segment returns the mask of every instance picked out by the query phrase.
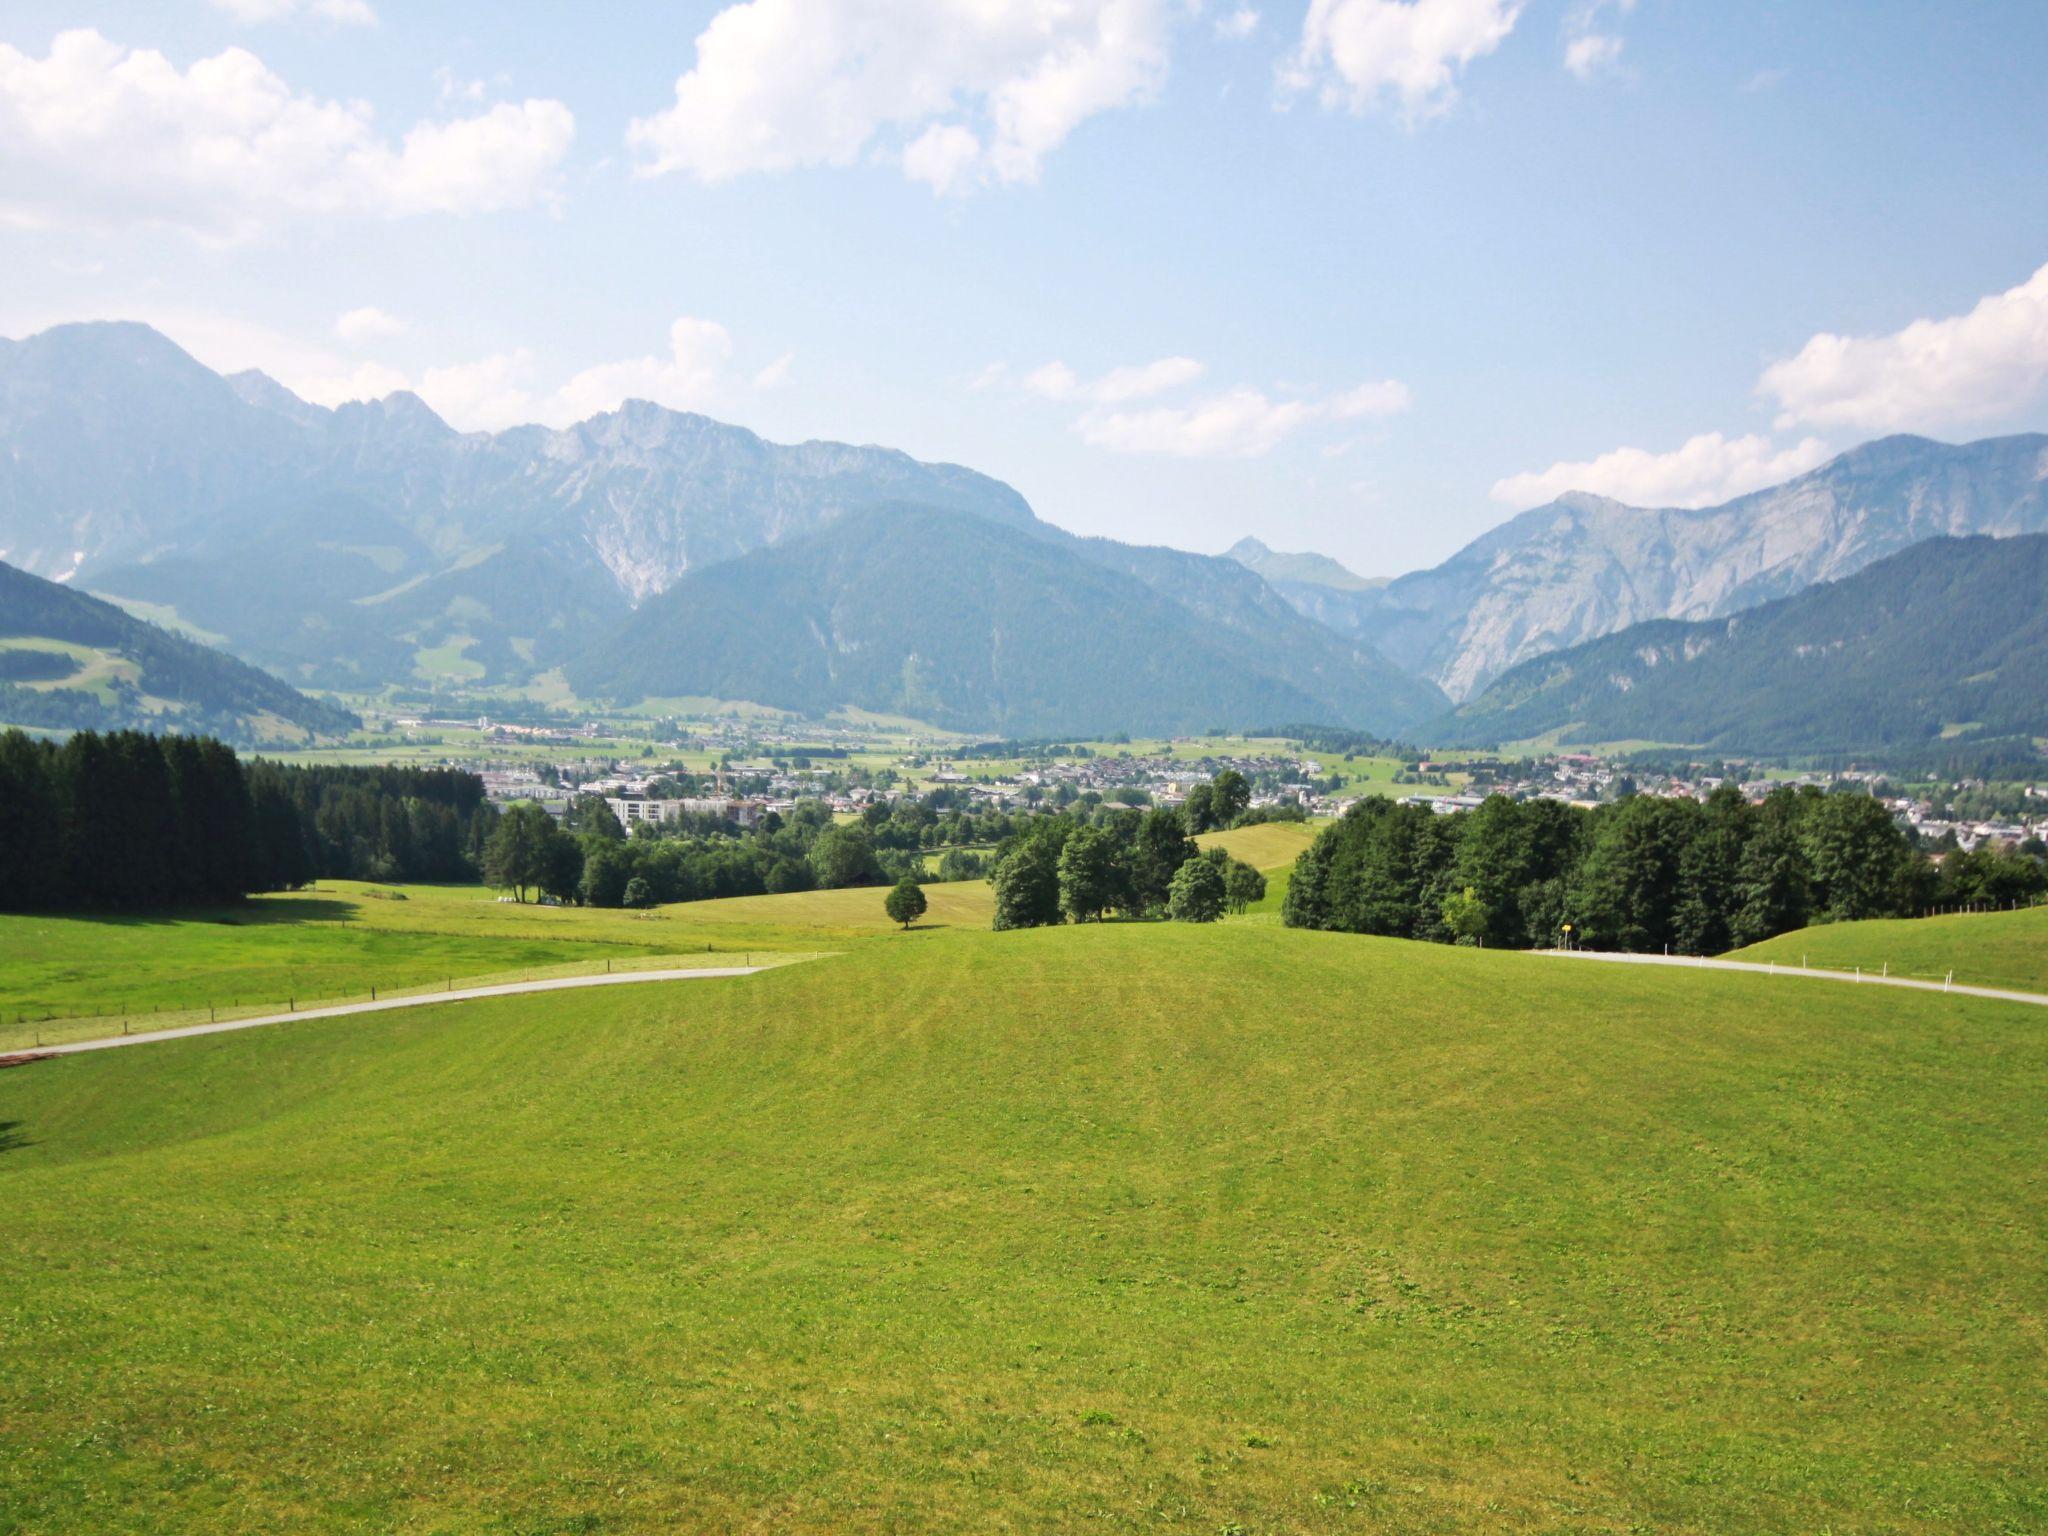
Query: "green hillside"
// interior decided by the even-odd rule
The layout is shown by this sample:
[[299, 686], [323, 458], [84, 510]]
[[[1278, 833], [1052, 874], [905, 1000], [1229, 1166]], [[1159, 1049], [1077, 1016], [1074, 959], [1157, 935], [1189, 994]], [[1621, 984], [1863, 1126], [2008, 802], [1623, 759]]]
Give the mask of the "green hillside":
[[1858, 969], [1940, 982], [1951, 974], [1958, 984], [2048, 993], [2048, 906], [2022, 910], [1843, 923], [1802, 929], [1732, 953], [1729, 958], [1838, 970]]
[[309, 735], [345, 733], [359, 722], [348, 712], [305, 696], [279, 680], [233, 658], [134, 617], [110, 603], [0, 563], [0, 724], [56, 729], [175, 728], [241, 742], [303, 739]]
[[940, 1531], [1431, 1532], [2024, 1531], [2048, 1521], [2032, 1404], [2043, 1378], [2048, 1238], [2030, 1197], [2047, 1144], [2048, 1043], [2030, 1009], [1871, 989], [1790, 986], [1750, 976], [1602, 967], [1230, 923], [906, 934], [749, 979], [428, 1008], [40, 1062], [1, 1073], [0, 1512], [19, 1531]]
[[[1369, 729], [1393, 729], [1441, 709], [1441, 694], [1353, 644], [1302, 619], [1233, 564], [1004, 527], [989, 520], [912, 505], [851, 513], [820, 533], [689, 573], [567, 670], [579, 695], [620, 700], [704, 694], [819, 714], [842, 705], [1009, 736], [1184, 733], [1285, 719], [1327, 720]], [[1239, 583], [1271, 607], [1260, 611], [1265, 632], [1251, 632], [1243, 621]]]
[[2048, 730], [2048, 534], [2009, 538], [1934, 539], [1912, 546], [1853, 575], [1726, 618], [1697, 622], [1653, 621], [1521, 664], [1423, 735], [1444, 745], [1526, 740], [1560, 730], [1565, 742], [1659, 741], [1723, 750], [1798, 753], [1915, 749], [2015, 740], [2022, 748]]

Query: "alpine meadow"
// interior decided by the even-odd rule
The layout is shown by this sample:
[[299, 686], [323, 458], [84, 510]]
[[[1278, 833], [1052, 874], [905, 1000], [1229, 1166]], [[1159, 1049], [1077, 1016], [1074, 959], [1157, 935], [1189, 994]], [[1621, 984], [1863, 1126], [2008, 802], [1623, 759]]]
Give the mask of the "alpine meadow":
[[1587, 0], [718, 0], [602, 7], [210, 0], [139, 9], [24, 0], [0, 19], [0, 1370], [0, 1536], [1006, 1533], [2048, 1536], [2048, 197], [2048, 10], [2008, 0], [1957, 11]]

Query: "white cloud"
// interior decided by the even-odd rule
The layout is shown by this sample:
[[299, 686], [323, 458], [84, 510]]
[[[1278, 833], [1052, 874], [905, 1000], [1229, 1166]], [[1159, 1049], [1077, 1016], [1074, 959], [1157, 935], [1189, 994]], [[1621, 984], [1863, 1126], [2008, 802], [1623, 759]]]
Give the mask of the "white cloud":
[[474, 213], [526, 207], [552, 199], [574, 131], [573, 115], [557, 100], [501, 103], [474, 117], [416, 124], [396, 146], [377, 132], [369, 105], [300, 95], [251, 52], [233, 47], [180, 71], [159, 52], [123, 49], [89, 28], [59, 34], [42, 60], [0, 43], [0, 144], [7, 148], [7, 184], [0, 191], [0, 225], [105, 230], [152, 224], [177, 226], [216, 243], [248, 239], [281, 217], [310, 214], [394, 217], [433, 212]]
[[1411, 392], [1402, 381], [1390, 379], [1364, 384], [1340, 393], [1331, 400], [1328, 407], [1330, 414], [1341, 419], [1380, 417], [1398, 414], [1408, 409], [1412, 402]]
[[1889, 335], [1866, 337], [1815, 334], [1796, 355], [1769, 366], [1760, 378], [1759, 392], [1776, 399], [1781, 427], [1801, 425], [1884, 432], [2000, 419], [2029, 404], [2048, 381], [2048, 264], [2021, 285], [1980, 300], [1968, 313], [1939, 320], [1920, 319]]
[[352, 343], [402, 336], [408, 328], [405, 321], [373, 306], [367, 306], [348, 311], [338, 316], [334, 324], [335, 333], [341, 340]]
[[966, 190], [973, 184], [982, 152], [981, 142], [973, 132], [956, 124], [934, 124], [904, 149], [902, 160], [903, 171], [908, 178], [929, 184], [936, 195], [944, 196]]
[[478, 104], [486, 98], [487, 90], [485, 82], [479, 79], [466, 79], [457, 75], [451, 67], [444, 65], [436, 68], [432, 75], [439, 101], [444, 105], [459, 103]]
[[1195, 359], [1176, 356], [1144, 364], [1120, 366], [1091, 381], [1082, 381], [1064, 362], [1049, 362], [1024, 377], [1024, 388], [1047, 399], [1062, 401], [1080, 400], [1107, 405], [1147, 398], [1195, 381], [1205, 374], [1205, 366]]
[[415, 391], [444, 419], [461, 430], [495, 431], [540, 420], [543, 412], [533, 390], [537, 372], [532, 354], [523, 348], [468, 362], [427, 369], [418, 381]]
[[670, 350], [666, 357], [649, 356], [599, 365], [579, 372], [558, 390], [543, 419], [561, 425], [616, 408], [626, 399], [644, 399], [677, 410], [701, 409], [715, 400], [734, 346], [728, 330], [714, 321], [686, 317], [676, 320], [671, 327]]
[[1582, 82], [1593, 80], [1604, 71], [1617, 65], [1623, 49], [1623, 39], [1610, 34], [1591, 33], [1568, 40], [1563, 58], [1566, 69]]
[[315, 404], [331, 407], [350, 401], [380, 399], [394, 392], [408, 388], [408, 378], [402, 371], [374, 362], [363, 362], [352, 368], [345, 367], [331, 372], [298, 372], [286, 386], [301, 398]]
[[1297, 52], [1282, 75], [1283, 89], [1297, 90], [1319, 85], [1323, 104], [1363, 113], [1391, 97], [1410, 123], [1444, 111], [1455, 98], [1459, 73], [1474, 60], [1494, 51], [1515, 27], [1523, 0], [1312, 0]]
[[747, 0], [719, 11], [696, 40], [695, 64], [677, 80], [674, 104], [629, 125], [643, 176], [682, 172], [712, 184], [750, 173], [853, 164], [865, 158], [897, 160], [908, 175], [942, 192], [962, 192], [977, 186], [1036, 181], [1044, 158], [1091, 116], [1148, 99], [1166, 75], [1171, 0]]
[[1271, 398], [1259, 390], [1242, 386], [1188, 406], [1167, 406], [1138, 411], [1111, 411], [1098, 406], [1075, 422], [1075, 431], [1089, 444], [1125, 452], [1166, 454], [1184, 457], [1253, 457], [1270, 451], [1298, 430], [1314, 422], [1388, 416], [1408, 408], [1410, 391], [1396, 380], [1365, 384], [1324, 398]]
[[416, 390], [442, 417], [464, 430], [498, 430], [531, 422], [560, 428], [618, 408], [628, 399], [648, 400], [673, 410], [705, 410], [732, 405], [751, 391], [757, 393], [776, 388], [786, 377], [794, 356], [785, 353], [747, 376], [732, 367], [736, 347], [728, 330], [716, 321], [684, 316], [671, 324], [668, 353], [602, 363], [580, 370], [554, 390], [546, 389], [532, 353], [522, 349], [425, 371]]
[[1218, 37], [1227, 40], [1242, 40], [1250, 36], [1257, 27], [1261, 18], [1260, 13], [1249, 5], [1240, 5], [1217, 19], [1214, 29]]
[[376, 11], [364, 0], [211, 0], [216, 8], [226, 11], [244, 24], [255, 24], [284, 19], [302, 14], [345, 25], [375, 25], [377, 20]]
[[1678, 449], [1661, 455], [1637, 448], [1620, 448], [1589, 461], [1555, 463], [1547, 469], [1503, 478], [1490, 489], [1494, 500], [1523, 509], [1547, 503], [1567, 491], [1584, 491], [1640, 506], [1692, 508], [1715, 505], [1748, 492], [1774, 485], [1814, 468], [1830, 455], [1826, 443], [1811, 437], [1780, 450], [1764, 435], [1751, 435], [1730, 439], [1717, 432], [1694, 436]]
[[1590, 82], [1603, 74], [1619, 70], [1625, 40], [1615, 33], [1601, 30], [1603, 12], [1612, 10], [1618, 18], [1633, 12], [1635, 0], [1582, 0], [1568, 13], [1564, 26], [1565, 40], [1564, 67], [1581, 82]]
[[1249, 457], [1266, 453], [1316, 415], [1315, 405], [1299, 400], [1272, 400], [1256, 389], [1238, 388], [1190, 407], [1159, 407], [1142, 411], [1090, 413], [1075, 425], [1081, 437], [1092, 445], [1132, 453], [1153, 453], [1187, 457]]

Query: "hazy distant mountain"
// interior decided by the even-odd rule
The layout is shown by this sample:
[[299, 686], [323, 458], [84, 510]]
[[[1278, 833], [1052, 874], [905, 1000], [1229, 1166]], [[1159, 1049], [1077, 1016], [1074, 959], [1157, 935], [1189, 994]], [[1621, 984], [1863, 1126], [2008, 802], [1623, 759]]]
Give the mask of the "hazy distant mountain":
[[[1172, 670], [1174, 688], [1213, 707], [1172, 717], [1200, 724], [1302, 718], [1378, 727], [1434, 715], [1447, 701], [1361, 644], [1309, 621], [1237, 561], [1072, 537], [1038, 520], [1015, 490], [966, 468], [920, 463], [892, 450], [820, 442], [778, 446], [742, 429], [636, 401], [571, 428], [459, 434], [410, 393], [329, 410], [309, 404], [259, 372], [220, 378], [144, 325], [68, 325], [0, 349], [0, 552], [75, 585], [162, 607], [298, 681], [328, 687], [374, 687], [402, 681], [518, 682], [598, 648], [643, 604], [726, 561], [805, 540], [870, 507], [914, 505], [968, 527], [939, 548], [1009, 551], [1022, 563], [999, 585], [1020, 626], [1035, 602], [1046, 624], [1066, 624], [1067, 593], [1032, 592], [1020, 572], [1056, 573], [1068, 592], [1095, 591], [1129, 612], [1097, 619], [1171, 655], [1104, 654], [1110, 674]], [[983, 680], [955, 677], [942, 697], [953, 718], [1008, 722], [1049, 717], [1014, 673], [993, 659]], [[910, 609], [930, 609], [945, 581], [980, 589], [981, 576], [955, 562], [893, 592]], [[633, 656], [633, 666], [596, 679], [612, 692], [702, 658]], [[728, 672], [727, 694], [744, 677], [768, 703], [794, 696], [766, 664]], [[838, 570], [858, 563], [836, 544]], [[1021, 654], [1011, 627], [1003, 656]]]
[[710, 694], [810, 712], [847, 705], [1010, 735], [1179, 732], [1290, 719], [1335, 720], [1390, 732], [1443, 708], [1441, 693], [1293, 613], [1248, 573], [1226, 563], [1168, 550], [1141, 549], [899, 505], [845, 517], [819, 533], [692, 573], [643, 606], [618, 635], [568, 668], [579, 693], [623, 700]]
[[1011, 488], [961, 467], [922, 464], [892, 450], [827, 443], [775, 446], [742, 429], [636, 402], [561, 432], [530, 426], [494, 435], [456, 433], [411, 394], [328, 410], [308, 404], [259, 373], [220, 378], [145, 325], [67, 325], [0, 348], [0, 558], [51, 577], [167, 606], [300, 680], [343, 686], [417, 675], [519, 677], [566, 657], [686, 571], [819, 528], [850, 509], [905, 498], [1019, 525], [1034, 518]]
[[219, 652], [137, 619], [111, 604], [0, 563], [0, 724], [54, 728], [179, 728], [212, 733], [237, 742], [276, 742], [311, 735], [339, 735], [359, 723], [348, 712], [302, 695], [279, 680]]
[[1985, 533], [2003, 535], [2048, 531], [2048, 436], [2032, 435], [1952, 446], [1913, 437], [1892, 437], [1857, 448], [1784, 485], [1703, 510], [1647, 510], [1576, 492], [1509, 520], [1434, 569], [1404, 576], [1347, 608], [1301, 602], [1292, 586], [1282, 591], [1306, 611], [1368, 641], [1400, 665], [1437, 680], [1454, 698], [1466, 698], [1515, 663], [1653, 618], [1714, 618], [1845, 575], [1927, 538]]
[[1567, 741], [1646, 740], [1721, 749], [1793, 753], [1852, 751], [2048, 736], [2048, 535], [1929, 540], [1873, 564], [1854, 575], [1717, 620], [1649, 622], [1516, 666], [1444, 722], [1423, 728], [1428, 740], [1445, 745], [1524, 740], [1564, 727]]
[[1227, 550], [1225, 557], [1242, 564], [1273, 584], [1286, 583], [1319, 587], [1342, 592], [1357, 592], [1375, 590], [1387, 585], [1387, 579], [1361, 577], [1330, 557], [1314, 552], [1287, 553], [1272, 550], [1256, 538], [1247, 536]]

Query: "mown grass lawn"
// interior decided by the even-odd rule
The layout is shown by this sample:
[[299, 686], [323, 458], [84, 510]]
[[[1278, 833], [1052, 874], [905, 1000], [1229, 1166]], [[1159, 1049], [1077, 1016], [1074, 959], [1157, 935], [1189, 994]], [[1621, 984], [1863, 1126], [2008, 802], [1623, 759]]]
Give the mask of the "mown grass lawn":
[[1796, 931], [1732, 953], [1729, 958], [1842, 970], [1861, 968], [1875, 973], [1888, 966], [1891, 974], [1938, 981], [1953, 971], [1956, 983], [2048, 993], [2048, 906], [2012, 912], [1950, 915], [1915, 919], [1891, 919], [1823, 925]]
[[[821, 950], [893, 932], [879, 887], [683, 904], [642, 912], [510, 904], [481, 886], [389, 886], [332, 880], [308, 891], [259, 898], [216, 912], [174, 916], [89, 918], [0, 915], [0, 1049], [106, 1033], [89, 1020], [214, 1007], [342, 1000], [452, 980], [509, 979], [524, 971], [638, 957], [741, 956], [751, 950]], [[986, 882], [926, 886], [931, 907], [919, 926], [989, 926], [994, 907]], [[78, 1020], [88, 1021], [60, 1031], [38, 1029], [43, 1019]]]
[[1741, 975], [1604, 967], [1252, 926], [1107, 925], [1007, 934], [945, 929], [876, 938], [838, 957], [741, 980], [457, 1005], [142, 1047], [0, 1071], [0, 1531], [500, 1531], [1993, 1532], [2043, 1528], [2048, 1038], [2027, 1008], [1873, 989], [1789, 988]]

